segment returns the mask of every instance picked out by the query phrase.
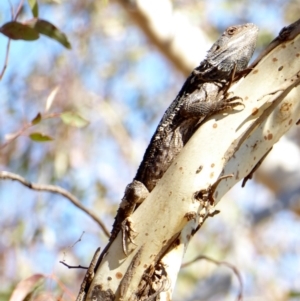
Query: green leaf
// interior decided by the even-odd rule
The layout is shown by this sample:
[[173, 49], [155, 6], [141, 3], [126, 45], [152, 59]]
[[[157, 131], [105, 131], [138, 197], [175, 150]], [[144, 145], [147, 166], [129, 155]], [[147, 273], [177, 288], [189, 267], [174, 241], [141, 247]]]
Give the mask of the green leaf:
[[65, 112], [61, 114], [61, 118], [62, 120], [65, 124], [80, 128], [87, 126], [89, 123], [89, 121], [88, 121], [82, 117], [77, 113], [71, 112]]
[[295, 298], [300, 297], [300, 291], [290, 291], [288, 295], [290, 299], [291, 298]]
[[38, 16], [39, 11], [38, 4], [37, 0], [28, 0], [29, 5], [32, 11], [34, 17], [37, 18]]
[[42, 114], [38, 113], [35, 118], [31, 121], [32, 125], [38, 124], [42, 119], [41, 115]]
[[20, 23], [16, 21], [12, 21], [7, 23], [6, 23], [1, 27], [0, 28], [0, 32], [6, 36], [11, 39], [18, 40], [20, 40], [18, 39], [30, 41], [35, 40], [39, 38], [39, 33], [33, 28], [25, 24]]
[[65, 34], [59, 30], [59, 29], [49, 22], [45, 20], [35, 18], [25, 22], [27, 26], [29, 26], [35, 30], [39, 33], [47, 36], [57, 41], [67, 48], [71, 50], [71, 45], [68, 40]]
[[29, 135], [29, 136], [31, 140], [38, 142], [43, 142], [52, 141], [53, 139], [53, 138], [47, 135], [37, 132], [34, 132]]

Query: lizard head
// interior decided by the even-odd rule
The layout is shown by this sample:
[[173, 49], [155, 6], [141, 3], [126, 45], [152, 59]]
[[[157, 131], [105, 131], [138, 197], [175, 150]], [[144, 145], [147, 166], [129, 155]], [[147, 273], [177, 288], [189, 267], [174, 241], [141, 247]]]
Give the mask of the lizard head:
[[235, 72], [239, 72], [243, 70], [247, 67], [248, 63], [252, 56], [255, 48], [258, 32], [258, 27], [251, 23], [247, 23], [247, 24], [231, 26], [227, 28], [217, 41], [214, 43], [208, 52], [205, 60], [207, 65], [210, 66], [211, 72], [210, 76], [213, 78], [215, 73], [219, 79], [224, 78], [226, 79], [231, 76], [232, 71], [235, 69]]

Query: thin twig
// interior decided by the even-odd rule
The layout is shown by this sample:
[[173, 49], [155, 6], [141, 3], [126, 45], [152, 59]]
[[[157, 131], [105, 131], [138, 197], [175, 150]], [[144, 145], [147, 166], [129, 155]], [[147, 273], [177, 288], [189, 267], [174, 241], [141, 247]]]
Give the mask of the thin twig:
[[62, 259], [63, 263], [65, 261], [64, 257], [65, 258], [67, 250], [69, 249], [71, 250], [77, 243], [81, 241], [82, 238], [85, 233], [85, 231], [83, 231], [81, 235], [77, 241], [75, 241], [72, 245], [67, 247], [65, 252], [64, 250], [63, 253], [63, 261]]
[[74, 242], [70, 247], [71, 248], [73, 248], [77, 243], [81, 242], [82, 238], [85, 233], [85, 231], [83, 231], [80, 237], [78, 238], [80, 239], [76, 239], [78, 240]]
[[[7, 45], [6, 47], [6, 51], [4, 64], [2, 70], [0, 74], [0, 81], [1, 81], [3, 77], [8, 65], [9, 55], [10, 45], [11, 39], [8, 39]], [[14, 11], [13, 6], [10, 0], [8, 1], [10, 6], [11, 16], [12, 21], [16, 21], [21, 11], [22, 5], [23, 7], [23, 0], [20, 1], [16, 14], [14, 14]]]
[[6, 52], [4, 64], [0, 75], [0, 81], [1, 81], [7, 68], [9, 58], [9, 54], [10, 46], [11, 39], [8, 39], [8, 40], [6, 48]]
[[239, 301], [243, 300], [243, 283], [241, 275], [237, 268], [233, 265], [225, 261], [220, 261], [216, 260], [204, 255], [199, 255], [194, 259], [184, 264], [182, 264], [181, 268], [184, 268], [196, 262], [196, 261], [203, 260], [203, 259], [211, 262], [217, 265], [222, 265], [226, 266], [232, 270], [236, 276], [239, 282], [240, 286], [238, 294], [237, 299]]
[[70, 269], [88, 269], [88, 267], [84, 267], [80, 265], [76, 266], [73, 266], [69, 265], [62, 261], [60, 261], [58, 262], [64, 265]]
[[0, 144], [0, 149], [3, 149], [4, 148], [13, 141], [15, 140], [21, 135], [29, 128], [32, 126], [32, 123], [28, 123], [24, 124], [22, 128], [13, 134], [11, 134], [9, 139], [4, 143], [1, 146]]
[[[20, 136], [28, 129], [33, 126], [35, 126], [35, 125], [32, 121], [24, 124], [22, 128], [13, 134], [11, 134], [11, 137], [6, 142], [1, 145], [0, 144], [0, 149], [2, 149], [4, 148], [13, 141], [17, 139]], [[50, 113], [52, 114], [47, 114], [43, 116], [41, 114], [41, 120], [49, 119], [53, 118], [60, 117], [61, 114], [59, 113]]]
[[55, 193], [59, 194], [63, 196], [73, 203], [76, 207], [80, 209], [90, 216], [101, 228], [107, 237], [111, 236], [109, 232], [101, 220], [92, 212], [81, 204], [79, 200], [76, 197], [66, 190], [58, 186], [37, 184], [29, 182], [24, 178], [16, 174], [9, 172], [5, 171], [1, 171], [0, 174], [0, 179], [8, 179], [17, 181], [29, 188], [38, 191], [43, 191]]
[[[9, 58], [9, 54], [10, 46], [11, 39], [8, 39], [7, 45], [6, 47], [6, 51], [4, 64], [0, 75], [0, 81], [1, 81], [7, 68]], [[12, 4], [10, 0], [8, 0], [9, 5], [10, 7], [11, 15], [11, 19], [13, 22], [14, 18], [14, 9]]]
[[20, 2], [15, 15], [14, 17], [14, 21], [16, 21], [20, 13], [23, 6], [23, 4], [24, 0], [20, 0]]

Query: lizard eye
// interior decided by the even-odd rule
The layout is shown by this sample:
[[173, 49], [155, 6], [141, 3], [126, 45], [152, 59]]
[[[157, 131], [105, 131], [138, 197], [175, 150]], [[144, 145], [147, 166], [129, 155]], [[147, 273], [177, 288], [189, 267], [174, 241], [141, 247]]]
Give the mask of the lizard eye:
[[236, 31], [236, 27], [232, 26], [233, 27], [229, 27], [227, 30], [227, 32], [229, 35], [233, 35]]

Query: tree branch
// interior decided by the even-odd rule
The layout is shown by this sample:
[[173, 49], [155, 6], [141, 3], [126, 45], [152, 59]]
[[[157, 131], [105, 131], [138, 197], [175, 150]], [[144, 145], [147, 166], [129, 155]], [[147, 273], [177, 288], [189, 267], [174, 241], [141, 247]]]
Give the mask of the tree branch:
[[153, 1], [145, 0], [136, 0], [132, 1], [126, 0], [118, 0], [117, 2], [123, 7], [128, 14], [130, 20], [133, 20], [149, 39], [159, 50], [164, 55], [170, 60], [173, 65], [185, 75], [188, 76], [193, 68], [199, 64], [199, 59], [206, 54], [205, 45], [209, 41], [197, 27], [191, 25], [185, 17], [177, 12], [175, 13], [172, 6], [172, 1], [168, 0]]
[[110, 235], [110, 233], [101, 220], [91, 211], [82, 205], [78, 199], [76, 197], [66, 190], [58, 186], [50, 185], [45, 185], [32, 183], [28, 181], [24, 178], [16, 174], [9, 172], [5, 171], [1, 171], [0, 174], [0, 179], [4, 180], [8, 179], [20, 182], [23, 185], [33, 190], [38, 191], [52, 192], [53, 193], [59, 194], [66, 198], [74, 205], [81, 210], [87, 214], [98, 224], [108, 238]]
[[[200, 224], [209, 216], [213, 215], [215, 206], [229, 189], [250, 173], [253, 168], [273, 145], [298, 121], [300, 113], [299, 93], [300, 95], [300, 73], [299, 60], [300, 34], [293, 39], [284, 39], [258, 63], [248, 76], [242, 79], [231, 88], [231, 97], [238, 96], [244, 100], [244, 108], [229, 113], [226, 117], [222, 114], [211, 116], [194, 134], [147, 198], [130, 217], [130, 222], [137, 233], [134, 245], [129, 243], [129, 248], [132, 252], [126, 257], [122, 251], [122, 230], [117, 236], [98, 268], [86, 298], [89, 301], [99, 294], [110, 293], [118, 300], [136, 300], [144, 287], [151, 281], [151, 287], [156, 286], [160, 300], [169, 300], [175, 285], [182, 259], [188, 244]], [[130, 274], [130, 282], [126, 284], [125, 294], [121, 293], [125, 277]], [[214, 188], [219, 178], [228, 175], [235, 175], [223, 180]], [[199, 173], [199, 166], [203, 167]], [[116, 274], [124, 276], [118, 278]]]

